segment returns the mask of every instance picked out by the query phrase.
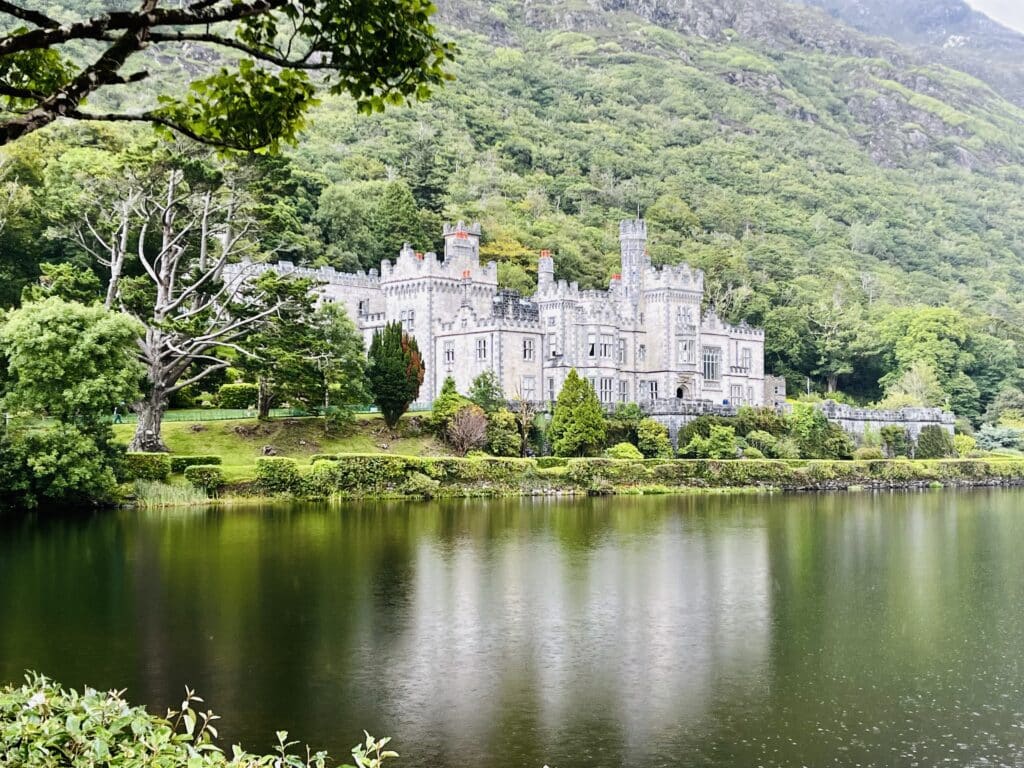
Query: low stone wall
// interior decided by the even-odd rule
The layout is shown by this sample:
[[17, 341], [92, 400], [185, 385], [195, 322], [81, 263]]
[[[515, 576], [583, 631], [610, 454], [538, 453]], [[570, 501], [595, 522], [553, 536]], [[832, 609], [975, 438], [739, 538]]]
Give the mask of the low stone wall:
[[[955, 415], [938, 408], [905, 408], [897, 410], [881, 410], [858, 408], [828, 400], [817, 406], [829, 421], [838, 425], [860, 442], [868, 430], [878, 432], [884, 427], [897, 425], [904, 428], [915, 444], [924, 426], [937, 425], [950, 434], [954, 434]], [[702, 401], [687, 401], [667, 399], [640, 403], [643, 412], [666, 426], [674, 446], [678, 447], [678, 434], [684, 426], [700, 416], [709, 415], [729, 417], [738, 415], [738, 407]], [[788, 406], [782, 405], [777, 410], [788, 411]]]
[[689, 423], [701, 416], [711, 415], [725, 417], [735, 417], [738, 412], [738, 407], [733, 405], [716, 404], [709, 401], [693, 401], [679, 400], [674, 398], [641, 402], [640, 406], [644, 413], [665, 426], [668, 430], [670, 439], [673, 445], [678, 448], [678, 437], [681, 430]]
[[900, 426], [904, 428], [912, 440], [916, 442], [923, 428], [927, 426], [938, 426], [952, 435], [954, 431], [955, 419], [954, 414], [938, 408], [905, 408], [897, 410], [878, 410], [853, 407], [828, 400], [818, 406], [829, 421], [836, 423], [860, 440], [868, 429], [877, 432], [888, 426]]

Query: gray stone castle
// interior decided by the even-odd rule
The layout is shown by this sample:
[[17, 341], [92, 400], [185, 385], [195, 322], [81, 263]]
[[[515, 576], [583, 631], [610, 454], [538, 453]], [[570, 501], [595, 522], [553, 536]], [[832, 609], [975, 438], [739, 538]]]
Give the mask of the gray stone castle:
[[590, 381], [603, 404], [637, 402], [655, 410], [689, 411], [694, 406], [774, 405], [785, 398], [784, 383], [764, 373], [764, 331], [744, 324], [730, 325], [710, 311], [702, 312], [703, 273], [684, 264], [654, 268], [646, 251], [647, 225], [640, 219], [620, 223], [621, 271], [613, 276], [607, 290], [581, 290], [577, 284], [555, 280], [552, 256], [545, 250], [539, 255], [537, 292], [530, 298], [499, 288], [495, 262], [481, 265], [479, 255], [480, 225], [444, 225], [444, 258], [405, 246], [394, 262], [385, 259], [379, 271], [340, 273], [331, 268], [305, 269], [284, 261], [270, 266], [245, 262], [226, 268], [225, 280], [244, 279], [264, 269], [318, 280], [323, 301], [342, 303], [363, 334], [368, 347], [374, 331], [397, 319], [416, 339], [427, 366], [419, 402], [430, 404], [449, 375], [461, 392], [467, 392], [473, 379], [486, 369], [496, 372], [507, 397], [539, 401], [555, 400], [571, 368]]

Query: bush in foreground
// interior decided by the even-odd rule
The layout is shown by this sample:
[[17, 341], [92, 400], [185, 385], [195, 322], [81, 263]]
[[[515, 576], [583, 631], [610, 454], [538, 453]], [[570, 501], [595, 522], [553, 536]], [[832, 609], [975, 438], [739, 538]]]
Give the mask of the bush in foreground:
[[[149, 768], [163, 766], [262, 768], [323, 768], [332, 763], [326, 752], [290, 754], [297, 742], [289, 742], [286, 730], [277, 732], [278, 744], [273, 753], [265, 755], [250, 754], [235, 745], [229, 757], [214, 741], [218, 734], [214, 721], [220, 719], [211, 712], [196, 709], [203, 701], [188, 689], [180, 711], [169, 710], [164, 717], [149, 714], [142, 706], [131, 706], [118, 691], [102, 692], [87, 688], [80, 694], [39, 675], [29, 674], [24, 685], [0, 687], [0, 764], [12, 768], [75, 768], [101, 765], [122, 768]], [[385, 749], [389, 739], [375, 740], [367, 734], [365, 741], [352, 749], [353, 760], [361, 767], [374, 768], [398, 754]]]
[[171, 456], [170, 461], [171, 474], [180, 474], [185, 473], [186, 469], [191, 466], [202, 465], [220, 465], [222, 461], [221, 457], [216, 455], [205, 455]]
[[216, 495], [225, 483], [225, 477], [222, 469], [214, 464], [200, 464], [187, 466], [184, 471], [185, 478], [191, 485], [204, 491], [209, 495]]
[[172, 463], [169, 455], [162, 453], [129, 452], [125, 454], [123, 462], [124, 466], [123, 474], [126, 480], [166, 481], [171, 473], [172, 469]]
[[255, 470], [257, 485], [261, 491], [271, 494], [288, 493], [296, 493], [302, 488], [303, 480], [297, 463], [294, 459], [283, 457], [264, 457], [256, 460]]

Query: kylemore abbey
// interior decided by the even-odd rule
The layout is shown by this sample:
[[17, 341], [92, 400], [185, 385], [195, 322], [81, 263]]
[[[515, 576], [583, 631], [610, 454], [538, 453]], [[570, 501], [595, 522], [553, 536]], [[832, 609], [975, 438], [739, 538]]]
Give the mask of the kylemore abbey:
[[425, 377], [420, 402], [431, 403], [448, 375], [464, 393], [479, 373], [493, 369], [507, 395], [532, 401], [554, 400], [571, 368], [589, 380], [603, 403], [702, 403], [715, 406], [772, 405], [785, 400], [783, 381], [764, 374], [764, 330], [725, 322], [712, 311], [702, 312], [703, 273], [686, 265], [653, 267], [646, 249], [647, 229], [643, 220], [627, 220], [620, 223], [621, 272], [612, 276], [607, 290], [581, 290], [577, 284], [554, 280], [554, 263], [549, 251], [540, 252], [537, 291], [531, 298], [499, 288], [496, 262], [479, 263], [480, 226], [445, 225], [443, 258], [405, 246], [394, 262], [383, 260], [380, 272], [341, 273], [331, 268], [307, 269], [285, 262], [264, 265], [245, 262], [227, 267], [226, 280], [246, 279], [265, 269], [313, 278], [321, 285], [322, 301], [342, 303], [369, 343], [375, 330], [398, 320], [416, 339], [425, 360]]

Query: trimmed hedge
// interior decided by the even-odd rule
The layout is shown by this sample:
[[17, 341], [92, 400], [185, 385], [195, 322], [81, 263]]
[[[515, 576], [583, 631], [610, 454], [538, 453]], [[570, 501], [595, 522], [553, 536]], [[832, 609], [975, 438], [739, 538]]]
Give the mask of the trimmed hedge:
[[310, 463], [312, 464], [321, 461], [337, 461], [339, 458], [339, 456], [335, 454], [313, 454], [310, 458]]
[[537, 466], [542, 469], [557, 467], [566, 467], [569, 461], [567, 458], [550, 456], [536, 458]]
[[129, 452], [124, 455], [124, 479], [128, 481], [140, 480], [159, 481], [166, 481], [171, 473], [171, 457], [163, 453], [155, 453]]
[[190, 456], [171, 456], [171, 474], [183, 474], [187, 468], [191, 466], [204, 465], [219, 465], [223, 462], [220, 456], [212, 455], [194, 455]]
[[189, 465], [184, 470], [184, 475], [187, 481], [194, 486], [204, 491], [209, 495], [215, 495], [225, 484], [225, 479], [223, 471], [219, 466], [212, 464], [205, 465]]
[[256, 459], [256, 484], [258, 489], [264, 493], [273, 494], [287, 493], [298, 494], [304, 490], [304, 483], [296, 460], [283, 457], [264, 457]]
[[229, 409], [244, 409], [252, 407], [257, 404], [259, 390], [257, 384], [247, 383], [229, 383], [221, 386], [218, 391], [218, 404], [220, 408]]
[[[649, 488], [768, 488], [788, 490], [828, 490], [857, 486], [883, 488], [916, 487], [938, 483], [951, 485], [1024, 484], [1024, 460], [777, 460], [651, 459], [638, 461], [603, 458], [583, 458], [555, 461], [509, 458], [425, 458], [375, 454], [323, 457], [304, 472], [293, 458], [258, 458], [254, 492], [268, 494], [286, 493], [309, 498], [387, 496], [468, 496], [566, 492], [642, 491]], [[244, 484], [232, 484], [232, 488], [244, 493]]]

